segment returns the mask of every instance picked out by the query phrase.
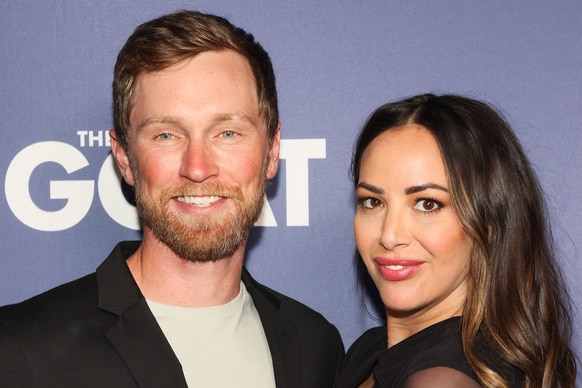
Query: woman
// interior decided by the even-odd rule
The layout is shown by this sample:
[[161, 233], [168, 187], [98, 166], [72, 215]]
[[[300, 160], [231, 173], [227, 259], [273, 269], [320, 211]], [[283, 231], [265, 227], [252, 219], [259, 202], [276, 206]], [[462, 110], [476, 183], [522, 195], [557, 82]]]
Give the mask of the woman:
[[501, 116], [485, 103], [458, 96], [422, 95], [382, 106], [372, 114], [358, 138], [352, 162], [357, 201], [354, 229], [356, 244], [363, 263], [379, 292], [386, 311], [386, 326], [369, 330], [353, 344], [346, 357], [340, 385], [344, 387], [574, 387], [576, 371], [575, 357], [569, 347], [570, 323], [567, 299], [552, 251], [540, 187], [515, 135]]

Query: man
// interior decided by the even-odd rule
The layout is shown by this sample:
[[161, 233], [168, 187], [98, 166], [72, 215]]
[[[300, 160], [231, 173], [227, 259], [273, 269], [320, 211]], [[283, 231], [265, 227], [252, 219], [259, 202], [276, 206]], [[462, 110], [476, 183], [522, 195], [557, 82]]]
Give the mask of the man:
[[276, 175], [280, 140], [275, 81], [270, 58], [253, 37], [220, 17], [182, 10], [138, 26], [117, 57], [113, 86], [115, 128], [111, 132], [112, 150], [125, 181], [134, 186], [138, 211], [143, 224], [143, 242], [120, 243], [94, 274], [56, 288], [27, 301], [0, 309], [0, 386], [15, 387], [228, 387], [332, 387], [344, 350], [337, 330], [316, 312], [255, 282], [242, 266], [248, 233], [260, 212], [267, 180]]

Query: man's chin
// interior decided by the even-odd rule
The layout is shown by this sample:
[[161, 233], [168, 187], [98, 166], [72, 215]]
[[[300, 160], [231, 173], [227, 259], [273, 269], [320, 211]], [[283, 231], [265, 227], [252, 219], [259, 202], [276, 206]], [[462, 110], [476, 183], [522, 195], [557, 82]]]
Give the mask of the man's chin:
[[168, 245], [174, 252], [178, 256], [184, 260], [195, 263], [202, 263], [215, 262], [232, 257], [239, 247], [243, 244], [244, 240], [237, 243], [214, 245], [204, 244], [198, 245], [194, 243], [186, 245]]
[[212, 262], [231, 257], [241, 245], [245, 243], [247, 237], [250, 231], [250, 227], [242, 228], [238, 225], [229, 222], [220, 224], [209, 222], [201, 222], [198, 220], [195, 225], [178, 222], [162, 224], [158, 224], [150, 229], [159, 241], [170, 248], [175, 254], [185, 260], [192, 262]]

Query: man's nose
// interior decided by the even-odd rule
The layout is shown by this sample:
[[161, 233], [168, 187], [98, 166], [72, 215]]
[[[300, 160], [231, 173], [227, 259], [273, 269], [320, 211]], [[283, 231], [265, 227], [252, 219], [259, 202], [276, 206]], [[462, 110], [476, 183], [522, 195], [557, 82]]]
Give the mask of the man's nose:
[[194, 182], [200, 183], [205, 181], [210, 178], [218, 175], [219, 171], [219, 167], [216, 153], [212, 147], [212, 145], [202, 139], [198, 141], [190, 141], [184, 151], [180, 171], [181, 176], [189, 179]]

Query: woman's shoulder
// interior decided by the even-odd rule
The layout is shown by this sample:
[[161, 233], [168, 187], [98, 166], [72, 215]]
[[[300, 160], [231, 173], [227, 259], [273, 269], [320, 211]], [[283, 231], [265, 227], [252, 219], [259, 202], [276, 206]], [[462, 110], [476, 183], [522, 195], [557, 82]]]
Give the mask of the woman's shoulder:
[[339, 381], [339, 387], [355, 387], [369, 376], [378, 356], [378, 353], [386, 349], [387, 334], [385, 325], [369, 329], [356, 339], [349, 349], [343, 361]]
[[434, 325], [426, 330], [424, 339], [411, 359], [408, 364], [409, 374], [428, 369], [438, 367], [450, 368], [458, 371], [474, 379], [478, 379], [466, 359], [463, 349], [461, 334], [460, 318], [455, 317]]
[[525, 381], [525, 374], [521, 370], [509, 363], [494, 350], [490, 343], [480, 331], [475, 341], [474, 352], [477, 358], [502, 377], [507, 382], [509, 387], [521, 387]]
[[378, 327], [370, 328], [354, 341], [354, 342], [350, 347], [346, 355], [346, 359], [350, 357], [355, 357], [363, 354], [368, 355], [386, 349], [387, 345], [387, 330], [385, 326], [380, 326]]
[[[475, 381], [479, 380], [473, 369], [469, 364], [463, 349], [460, 320], [451, 319], [447, 322], [436, 326], [438, 333], [432, 333], [435, 339], [432, 343], [428, 344], [422, 351], [418, 351], [410, 361], [409, 365], [411, 369], [411, 374], [423, 370], [439, 367], [449, 368], [461, 372]], [[524, 380], [524, 375], [520, 370], [507, 362], [499, 355], [485, 338], [481, 332], [479, 332], [476, 339], [474, 347], [474, 354], [478, 359], [506, 380], [510, 387], [517, 386], [521, 386]]]

